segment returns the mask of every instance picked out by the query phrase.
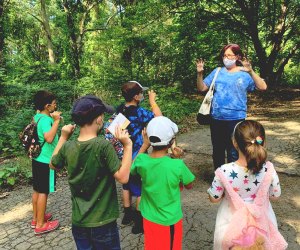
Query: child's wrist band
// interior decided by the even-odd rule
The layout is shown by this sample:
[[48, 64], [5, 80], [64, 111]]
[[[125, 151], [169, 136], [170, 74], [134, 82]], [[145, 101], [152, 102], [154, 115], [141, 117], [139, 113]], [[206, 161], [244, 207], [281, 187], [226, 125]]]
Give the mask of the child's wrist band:
[[152, 107], [150, 108], [154, 109], [155, 107], [159, 107], [158, 106], [156, 103], [150, 106]]

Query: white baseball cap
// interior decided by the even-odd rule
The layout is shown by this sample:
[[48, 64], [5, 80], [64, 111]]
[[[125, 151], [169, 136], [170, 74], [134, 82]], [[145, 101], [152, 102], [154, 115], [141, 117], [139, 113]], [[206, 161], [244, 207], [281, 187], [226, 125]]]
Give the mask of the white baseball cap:
[[174, 137], [178, 131], [178, 126], [168, 118], [163, 116], [159, 116], [154, 118], [149, 122], [149, 123], [146, 130], [147, 130], [147, 134], [149, 138], [150, 142], [152, 146], [167, 146]]
[[139, 82], [135, 81], [127, 81], [131, 83], [135, 83], [144, 91], [145, 91], [149, 89], [148, 87], [143, 87]]

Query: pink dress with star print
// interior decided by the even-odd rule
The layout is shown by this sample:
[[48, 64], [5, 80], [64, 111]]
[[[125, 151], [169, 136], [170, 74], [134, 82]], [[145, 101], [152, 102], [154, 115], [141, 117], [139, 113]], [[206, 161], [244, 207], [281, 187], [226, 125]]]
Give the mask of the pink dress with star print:
[[[264, 165], [261, 171], [257, 174], [252, 174], [245, 168], [241, 167], [235, 163], [223, 164], [218, 171], [221, 171], [223, 175], [231, 186], [234, 191], [241, 197], [244, 202], [252, 204], [260, 187], [260, 183], [263, 181], [268, 169], [267, 164]], [[216, 220], [214, 239], [214, 249], [217, 250], [222, 249], [222, 243], [225, 233], [227, 230], [232, 218], [232, 211], [231, 204], [229, 200], [228, 194], [229, 193], [225, 192], [225, 198], [223, 198], [219, 207]], [[210, 195], [216, 199], [221, 198], [225, 190], [224, 186], [219, 178], [216, 175], [211, 186], [207, 191]], [[275, 169], [272, 174], [272, 179], [271, 184], [269, 188], [269, 196], [279, 197], [281, 193], [280, 185], [278, 176]], [[267, 213], [270, 220], [274, 225], [277, 229], [277, 223], [276, 218], [274, 212], [270, 203], [269, 204]]]

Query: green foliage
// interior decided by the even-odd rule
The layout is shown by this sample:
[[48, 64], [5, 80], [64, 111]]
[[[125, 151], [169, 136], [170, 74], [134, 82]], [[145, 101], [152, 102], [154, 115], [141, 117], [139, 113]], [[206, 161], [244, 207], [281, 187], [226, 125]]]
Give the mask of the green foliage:
[[17, 174], [17, 167], [12, 167], [3, 165], [1, 166], [0, 167], [0, 187], [6, 185], [13, 186], [15, 183], [17, 179], [16, 172]]
[[31, 178], [32, 177], [31, 168], [31, 163], [29, 159], [28, 158], [24, 158], [20, 158], [11, 160], [8, 160], [0, 165], [0, 186], [1, 188], [5, 187], [9, 187], [13, 186], [22, 180], [27, 180]]
[[[63, 114], [65, 124], [71, 122], [70, 112], [74, 99], [86, 94], [95, 94], [110, 104], [116, 106], [121, 103], [120, 90], [122, 84], [128, 80], [137, 80], [143, 85], [152, 87], [158, 94], [158, 102], [164, 114], [180, 124], [189, 115], [194, 116], [199, 106], [199, 101], [194, 98], [196, 77], [195, 60], [202, 57], [205, 61], [205, 76], [220, 63], [218, 55], [223, 45], [232, 42], [240, 44], [250, 60], [256, 72], [274, 76], [275, 81], [279, 79], [282, 73], [282, 83], [295, 86], [300, 82], [299, 60], [300, 56], [299, 45], [299, 13], [300, 6], [298, 0], [286, 1], [240, 1], [228, 0], [196, 1], [184, 0], [180, 1], [168, 0], [130, 1], [70, 1], [47, 0], [46, 4], [50, 33], [46, 31], [41, 15], [40, 1], [22, 1], [10, 0], [6, 4], [0, 20], [3, 30], [0, 51], [1, 60], [0, 77], [0, 156], [19, 155], [23, 153], [18, 137], [19, 132], [28, 124], [35, 113], [32, 101], [33, 94], [38, 90], [43, 89], [51, 91], [57, 96], [58, 108]], [[49, 63], [49, 41], [52, 42], [56, 63]], [[285, 20], [285, 25], [280, 24], [280, 20]], [[149, 104], [145, 101], [144, 106], [149, 108]], [[284, 32], [279, 31], [281, 27], [285, 28]]]
[[0, 97], [0, 115], [4, 115], [4, 114], [6, 107], [6, 98], [2, 97]]
[[47, 81], [40, 81], [33, 83], [30, 85], [20, 82], [17, 78], [12, 81], [5, 83], [4, 88], [5, 97], [0, 97], [0, 111], [1, 109], [1, 101], [3, 98], [3, 110], [5, 110], [5, 114], [0, 121], [0, 154], [5, 156], [10, 155], [24, 154], [18, 135], [31, 120], [35, 113], [32, 101], [33, 96], [37, 90], [44, 89], [50, 91], [56, 95], [58, 104], [58, 109], [63, 112], [63, 115], [65, 123], [70, 123], [70, 112], [73, 102], [76, 97], [75, 92], [75, 84], [73, 80]]
[[299, 61], [296, 65], [296, 63], [291, 63], [287, 65], [285, 72], [283, 76], [282, 83], [284, 85], [289, 85], [293, 87], [299, 87], [300, 85], [300, 75], [298, 74], [293, 73], [296, 72], [300, 72], [300, 70]]
[[31, 111], [25, 109], [21, 111], [8, 111], [4, 119], [1, 119], [0, 124], [0, 131], [1, 129], [0, 138], [0, 151], [1, 155], [5, 156], [12, 155], [19, 153], [23, 153], [20, 141], [18, 136], [19, 134], [22, 130], [29, 122], [31, 118]]
[[194, 117], [199, 108], [199, 101], [195, 99], [191, 98], [191, 96], [182, 94], [181, 87], [175, 86], [170, 86], [164, 87], [157, 85], [150, 87], [157, 92], [158, 97], [157, 102], [162, 111], [163, 115], [168, 117], [177, 123], [182, 123], [183, 119], [190, 116]]

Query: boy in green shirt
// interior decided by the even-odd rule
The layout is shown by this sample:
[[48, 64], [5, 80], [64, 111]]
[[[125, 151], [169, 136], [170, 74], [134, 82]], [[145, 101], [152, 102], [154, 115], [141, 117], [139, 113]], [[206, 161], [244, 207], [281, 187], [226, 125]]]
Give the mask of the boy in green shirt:
[[[143, 219], [144, 234], [145, 238], [144, 241], [145, 249], [181, 249], [182, 239], [182, 220], [183, 214], [181, 209], [180, 192], [180, 185], [182, 184], [187, 188], [191, 188], [191, 183], [194, 181], [195, 177], [181, 159], [173, 159], [168, 156], [168, 150], [174, 142], [175, 136], [178, 131], [177, 125], [167, 118], [163, 116], [152, 118], [147, 127], [147, 133], [150, 143], [153, 148], [152, 153], [148, 154], [142, 153], [137, 156], [131, 168], [131, 175], [140, 174], [142, 181], [142, 188], [141, 201], [139, 206]], [[177, 147], [171, 149], [175, 157], [180, 157], [182, 151]], [[140, 152], [149, 147], [145, 139]]]
[[54, 151], [50, 166], [56, 169], [60, 169], [66, 166], [68, 173], [68, 180], [71, 191], [72, 201], [72, 231], [74, 239], [78, 249], [120, 249], [120, 243], [118, 230], [116, 221], [119, 216], [119, 209], [115, 179], [121, 183], [127, 183], [130, 171], [132, 148], [132, 143], [126, 130], [121, 130], [118, 126], [116, 129], [116, 138], [124, 145], [124, 153], [121, 165], [113, 147], [110, 142], [97, 136], [103, 125], [104, 112], [112, 113], [112, 108], [103, 103], [97, 96], [88, 95], [77, 100], [73, 106], [72, 113], [72, 118], [76, 124], [80, 126], [80, 132], [78, 138], [72, 141], [68, 141], [76, 126], [70, 124], [63, 127], [61, 135], [57, 146]]
[[55, 191], [55, 172], [49, 168], [50, 160], [58, 141], [57, 131], [59, 126], [61, 112], [56, 111], [57, 107], [55, 95], [45, 90], [39, 90], [34, 97], [34, 107], [39, 111], [34, 117], [34, 121], [37, 122], [37, 132], [40, 144], [41, 144], [41, 151], [40, 155], [32, 160], [33, 193], [32, 195], [33, 215], [31, 223], [31, 228], [34, 228], [34, 233], [37, 235], [53, 231], [60, 225], [58, 220], [49, 221], [53, 218], [51, 213], [45, 213], [47, 204], [48, 194]]

